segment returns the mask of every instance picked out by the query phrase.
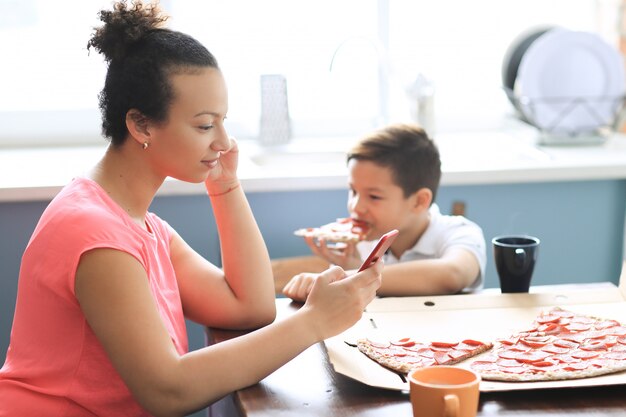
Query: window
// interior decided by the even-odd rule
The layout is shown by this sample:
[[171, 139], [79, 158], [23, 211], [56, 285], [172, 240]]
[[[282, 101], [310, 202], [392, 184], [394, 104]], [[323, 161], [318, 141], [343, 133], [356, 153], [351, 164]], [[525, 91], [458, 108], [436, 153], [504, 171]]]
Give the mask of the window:
[[[436, 1], [382, 0], [303, 1], [281, 0], [251, 1], [168, 0], [160, 3], [172, 17], [168, 26], [191, 34], [202, 42], [216, 55], [227, 79], [230, 93], [229, 130], [240, 139], [255, 138], [258, 133], [260, 113], [260, 78], [262, 74], [283, 74], [287, 81], [289, 108], [294, 137], [359, 135], [388, 121], [408, 120], [410, 104], [404, 90], [421, 72], [435, 84], [435, 112], [438, 131], [497, 128], [512, 110], [501, 88], [501, 64], [507, 47], [519, 33], [537, 24], [559, 25], [572, 29], [597, 32], [616, 45], [619, 0], [440, 0]], [[112, 5], [110, 0], [82, 0], [63, 5], [43, 0], [0, 0], [0, 49], [3, 55], [0, 78], [0, 146], [70, 144], [101, 144], [97, 95], [104, 82], [105, 66], [99, 54], [87, 52], [86, 45], [93, 27], [98, 25], [97, 12]]]

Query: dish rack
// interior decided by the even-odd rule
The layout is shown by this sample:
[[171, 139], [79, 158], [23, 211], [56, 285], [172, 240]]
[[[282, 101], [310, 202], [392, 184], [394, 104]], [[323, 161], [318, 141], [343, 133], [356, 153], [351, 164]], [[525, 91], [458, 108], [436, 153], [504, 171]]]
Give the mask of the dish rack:
[[[519, 119], [539, 130], [538, 143], [544, 145], [554, 145], [601, 144], [607, 140], [609, 134], [617, 129], [621, 113], [626, 99], [625, 95], [614, 96], [560, 97], [532, 98], [515, 94], [513, 90], [503, 86], [505, 92], [515, 108]], [[587, 126], [579, 126], [574, 128], [563, 126], [562, 122], [576, 111], [582, 111], [592, 123]], [[557, 109], [549, 118], [548, 123], [546, 120], [538, 121], [542, 107], [550, 106]], [[608, 117], [597, 110], [598, 106], [612, 114]]]

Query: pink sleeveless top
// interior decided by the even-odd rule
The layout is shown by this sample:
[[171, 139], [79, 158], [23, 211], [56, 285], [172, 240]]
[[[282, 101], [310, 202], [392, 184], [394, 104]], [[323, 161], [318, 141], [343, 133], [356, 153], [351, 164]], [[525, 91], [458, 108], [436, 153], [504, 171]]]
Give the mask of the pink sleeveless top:
[[186, 328], [176, 278], [170, 259], [171, 230], [168, 224], [152, 213], [147, 214], [146, 221], [149, 232], [136, 225], [122, 208], [113, 201], [96, 182], [83, 178], [78, 178], [64, 188], [45, 210], [29, 242], [23, 257], [20, 272], [16, 308], [9, 347], [5, 363], [0, 372], [0, 416], [40, 417], [73, 416], [148, 416], [147, 412], [140, 407], [112, 365], [105, 351], [87, 323], [74, 293], [75, 272], [82, 253], [95, 248], [112, 248], [131, 254], [145, 267], [156, 304], [177, 350], [182, 355], [188, 351]]

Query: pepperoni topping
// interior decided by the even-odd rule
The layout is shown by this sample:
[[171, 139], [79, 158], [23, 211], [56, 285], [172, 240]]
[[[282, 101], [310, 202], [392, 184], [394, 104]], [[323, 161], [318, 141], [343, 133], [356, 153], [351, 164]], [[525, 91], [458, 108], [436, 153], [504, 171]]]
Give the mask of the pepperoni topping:
[[497, 364], [493, 362], [481, 361], [476, 361], [471, 364], [471, 368], [477, 371], [495, 371], [499, 369]]
[[580, 349], [588, 351], [606, 350], [607, 346], [605, 345], [604, 341], [596, 340], [591, 340], [584, 343], [580, 346]]
[[591, 324], [597, 321], [589, 317], [578, 315], [577, 315], [572, 318], [572, 322], [582, 323], [587, 324]]
[[583, 350], [579, 350], [572, 352], [571, 356], [574, 358], [583, 359], [589, 359], [598, 357], [600, 354], [600, 352], [596, 350], [595, 351]]
[[598, 339], [603, 338], [607, 335], [603, 332], [601, 331], [587, 331], [589, 332], [585, 332], [584, 335], [586, 339]]
[[448, 352], [454, 348], [450, 347], [442, 347], [430, 346], [429, 349], [435, 352]]
[[538, 326], [538, 331], [543, 332], [547, 334], [554, 333], [558, 330], [560, 326], [557, 324], [553, 322], [544, 324]]
[[576, 363], [570, 363], [562, 367], [563, 370], [570, 371], [577, 371], [586, 369], [590, 366], [590, 362], [578, 362]]
[[617, 336], [608, 336], [604, 338], [604, 345], [608, 348], [615, 346], [617, 343]]
[[589, 361], [588, 362], [592, 365], [598, 368], [602, 368], [604, 367], [613, 365], [615, 361], [611, 359], [599, 358], [594, 358]]
[[412, 364], [421, 364], [422, 362], [422, 358], [413, 356], [408, 356], [400, 357], [396, 356], [395, 358], [397, 362]]
[[391, 345], [390, 344], [389, 342], [381, 342], [375, 341], [368, 339], [369, 345], [374, 348], [378, 348], [382, 349], [387, 348]]
[[583, 334], [579, 334], [573, 333], [568, 335], [566, 334], [560, 334], [560, 338], [564, 340], [566, 340], [577, 343], [578, 344], [584, 341], [585, 339], [585, 335]]
[[557, 364], [559, 362], [547, 359], [546, 360], [542, 360], [538, 361], [532, 363], [532, 366], [544, 368], [549, 367], [551, 367]]
[[626, 327], [622, 326], [615, 326], [617, 327], [612, 327], [604, 330], [608, 335], [621, 336], [626, 336]]
[[434, 359], [436, 363], [442, 365], [447, 363], [451, 361], [453, 359], [445, 352], [435, 352], [434, 355]]
[[520, 362], [514, 359], [500, 359], [495, 363], [499, 366], [504, 367], [516, 367], [520, 366]]
[[620, 326], [620, 323], [615, 320], [605, 320], [594, 324], [596, 325], [593, 326], [598, 330], [607, 329], [607, 328]]
[[570, 331], [577, 332], [586, 331], [591, 329], [592, 325], [589, 323], [572, 322], [566, 326]]
[[431, 342], [431, 346], [433, 347], [444, 348], [449, 348], [454, 347], [458, 345], [458, 342], [452, 342], [454, 343], [446, 342]]
[[486, 344], [483, 342], [471, 339], [466, 339], [461, 342], [463, 343], [470, 346], [482, 346]]
[[410, 347], [415, 345], [417, 343], [409, 338], [403, 338], [396, 341], [392, 341], [391, 344], [397, 346], [406, 347]]
[[510, 351], [517, 352], [527, 352], [533, 349], [533, 348], [530, 347], [521, 343], [519, 343], [516, 345], [508, 347], [509, 352]]
[[555, 355], [552, 357], [562, 363], [571, 363], [580, 362], [581, 360], [582, 359], [577, 359], [568, 354], [557, 354], [559, 355]]
[[398, 357], [403, 357], [408, 355], [408, 352], [402, 349], [387, 349], [387, 350], [391, 356]]
[[404, 346], [404, 349], [413, 352], [420, 352], [423, 350], [429, 350], [430, 352], [430, 349], [428, 345], [421, 344], [419, 343], [415, 343], [414, 345], [410, 346]]
[[500, 369], [502, 372], [514, 374], [521, 374], [526, 373], [528, 369], [527, 368], [523, 366], [518, 366], [520, 367], [505, 367]]
[[508, 350], [502, 350], [497, 353], [498, 356], [503, 359], [516, 359], [517, 357], [521, 352], [517, 352]]
[[448, 350], [448, 354], [451, 358], [455, 359], [458, 359], [464, 356], [468, 356], [468, 352], [463, 350], [459, 350], [453, 349], [449, 351]]
[[424, 358], [422, 361], [422, 366], [426, 367], [431, 366], [436, 364], [435, 360], [433, 359]]
[[419, 350], [418, 354], [423, 357], [430, 358], [434, 358], [435, 353], [432, 350], [428, 349], [424, 349], [420, 351]]
[[516, 337], [513, 337], [505, 339], [498, 339], [498, 342], [504, 345], [508, 345], [509, 346], [514, 345], [518, 343], [520, 337], [518, 336], [514, 336]]
[[521, 343], [532, 348], [541, 348], [547, 345], [549, 340], [550, 339], [546, 338], [542, 340], [534, 340], [531, 338], [522, 338], [524, 339], [520, 339], [520, 343]]
[[549, 354], [549, 353], [541, 351], [529, 351], [531, 352], [526, 352], [518, 354], [515, 359], [521, 362], [527, 363], [531, 363], [541, 361], [552, 355]]
[[547, 314], [541, 316], [536, 319], [536, 322], [540, 324], [551, 323], [558, 323], [560, 319], [560, 316], [552, 314]]
[[542, 350], [549, 353], [556, 354], [564, 354], [569, 352], [571, 348], [565, 347], [559, 347], [553, 344], [552, 344], [542, 347], [541, 350]]
[[490, 354], [484, 355], [481, 358], [482, 363], [483, 362], [495, 362], [500, 359], [499, 358], [499, 357], [493, 353], [488, 353]]
[[622, 360], [626, 360], [626, 351], [611, 351], [603, 355], [603, 357], [607, 359]]
[[476, 349], [476, 346], [469, 345], [463, 342], [459, 343], [454, 349], [459, 350], [463, 350], [467, 352], [468, 351], [472, 351]]
[[556, 315], [562, 318], [570, 318], [574, 317], [574, 313], [570, 312], [571, 311], [557, 309], [553, 309], [550, 313], [552, 315]]
[[577, 348], [579, 345], [579, 343], [573, 341], [562, 339], [558, 339], [553, 342], [553, 346], [564, 348]]

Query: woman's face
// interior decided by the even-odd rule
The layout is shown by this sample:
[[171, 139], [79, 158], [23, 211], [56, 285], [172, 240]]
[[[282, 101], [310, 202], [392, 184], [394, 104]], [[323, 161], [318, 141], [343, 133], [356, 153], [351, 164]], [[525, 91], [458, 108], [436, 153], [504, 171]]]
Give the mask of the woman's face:
[[165, 122], [151, 126], [150, 131], [151, 136], [150, 151], [154, 166], [160, 174], [184, 181], [197, 183], [205, 180], [211, 169], [215, 168], [222, 153], [230, 148], [230, 141], [224, 126], [224, 122], [228, 109], [228, 96], [225, 81], [220, 70], [215, 68], [204, 68], [194, 72], [175, 74], [170, 76], [174, 97], [169, 109], [168, 117]]

